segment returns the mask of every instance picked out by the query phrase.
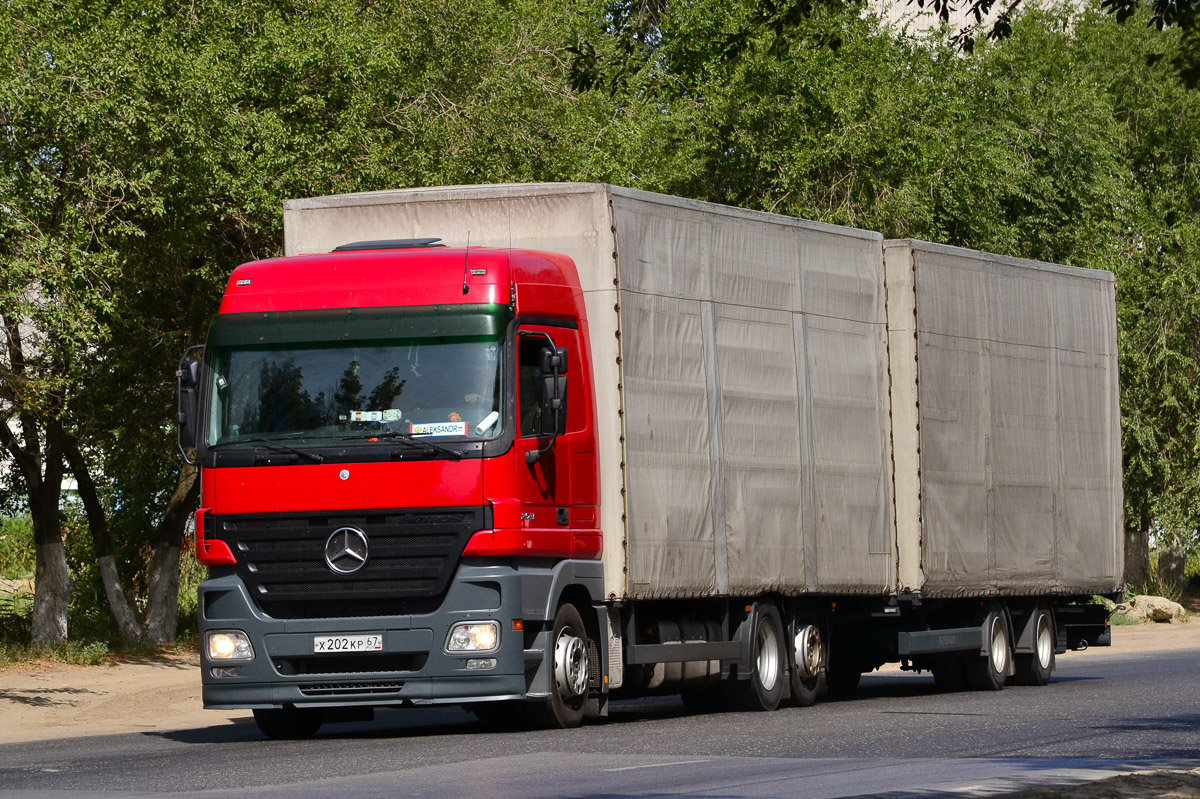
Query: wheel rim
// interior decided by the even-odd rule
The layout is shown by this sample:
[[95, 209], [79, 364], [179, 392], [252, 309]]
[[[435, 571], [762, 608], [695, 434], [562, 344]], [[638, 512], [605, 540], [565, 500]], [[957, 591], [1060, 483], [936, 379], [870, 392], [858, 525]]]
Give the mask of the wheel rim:
[[756, 663], [758, 678], [764, 690], [771, 691], [779, 678], [780, 670], [778, 638], [771, 624], [763, 622], [759, 624], [757, 636], [758, 649]]
[[1044, 669], [1049, 668], [1053, 651], [1053, 643], [1048, 616], [1043, 614], [1038, 617], [1036, 636], [1036, 653], [1039, 665]]
[[808, 679], [818, 676], [821, 665], [821, 644], [819, 630], [813, 625], [803, 624], [797, 629], [794, 642], [794, 653], [796, 668], [800, 679]]
[[569, 697], [577, 697], [582, 695], [586, 689], [588, 681], [588, 661], [585, 642], [568, 628], [564, 628], [556, 642], [555, 651], [555, 678], [560, 694]]
[[993, 670], [997, 673], [1003, 673], [1007, 667], [1008, 648], [1006, 634], [1002, 617], [998, 613], [993, 619], [991, 627], [991, 639], [990, 654]]

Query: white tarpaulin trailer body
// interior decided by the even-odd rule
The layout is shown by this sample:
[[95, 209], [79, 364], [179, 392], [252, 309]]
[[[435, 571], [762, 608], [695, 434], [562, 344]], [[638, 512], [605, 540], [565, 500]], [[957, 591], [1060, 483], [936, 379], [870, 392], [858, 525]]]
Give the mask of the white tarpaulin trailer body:
[[917, 586], [925, 596], [1015, 595], [1045, 593], [1111, 593], [1120, 587], [1122, 576], [1122, 487], [1114, 280], [1112, 273], [1023, 260], [917, 241], [885, 242], [897, 475], [896, 498], [901, 587]]
[[[535, 184], [414, 189], [294, 200], [285, 205], [285, 254], [325, 252], [350, 241], [439, 236], [448, 244], [559, 251], [575, 260], [585, 297], [593, 358], [606, 592], [611, 599], [643, 599], [767, 593], [884, 595], [905, 591], [950, 595], [1111, 591], [1120, 583], [1120, 492], [1112, 276], [906, 242], [889, 242], [887, 276], [907, 281], [908, 299], [889, 303], [882, 237], [874, 233], [598, 184]], [[906, 359], [898, 387], [889, 369], [889, 340], [896, 358]], [[1047, 330], [1009, 333], [1032, 320]], [[989, 369], [971, 371], [967, 350]]]

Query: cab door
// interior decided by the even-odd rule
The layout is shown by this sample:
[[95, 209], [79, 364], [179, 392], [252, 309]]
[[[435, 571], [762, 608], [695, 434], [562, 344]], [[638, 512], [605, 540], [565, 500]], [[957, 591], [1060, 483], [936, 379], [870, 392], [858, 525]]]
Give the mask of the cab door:
[[[520, 325], [517, 339], [517, 427], [514, 451], [517, 489], [521, 502], [521, 523], [530, 534], [534, 550], [561, 557], [569, 556], [571, 549], [571, 471], [572, 455], [578, 435], [572, 433], [572, 423], [585, 399], [582, 389], [578, 332], [568, 328], [539, 325]], [[551, 376], [544, 371], [544, 356], [546, 349], [566, 348], [566, 420], [558, 436], [543, 434], [551, 421], [542, 422], [545, 411], [546, 379]]]

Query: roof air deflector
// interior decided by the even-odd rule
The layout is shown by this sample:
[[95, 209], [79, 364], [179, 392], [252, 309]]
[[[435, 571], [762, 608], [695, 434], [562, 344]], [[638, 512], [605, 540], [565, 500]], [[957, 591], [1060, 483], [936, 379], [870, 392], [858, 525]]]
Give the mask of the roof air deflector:
[[343, 252], [371, 250], [412, 249], [434, 247], [444, 247], [445, 245], [436, 243], [442, 240], [438, 238], [414, 238], [410, 239], [378, 240], [354, 242], [341, 245], [334, 248], [331, 252]]

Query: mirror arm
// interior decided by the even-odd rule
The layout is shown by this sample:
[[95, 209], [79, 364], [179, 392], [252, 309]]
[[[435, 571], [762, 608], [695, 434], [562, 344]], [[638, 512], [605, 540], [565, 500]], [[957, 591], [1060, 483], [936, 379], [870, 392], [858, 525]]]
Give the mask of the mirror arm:
[[528, 465], [532, 466], [545, 454], [554, 448], [558, 435], [558, 423], [556, 417], [555, 426], [555, 431], [552, 435], [550, 440], [546, 447], [534, 450], [527, 450], [525, 454], [525, 458]]

